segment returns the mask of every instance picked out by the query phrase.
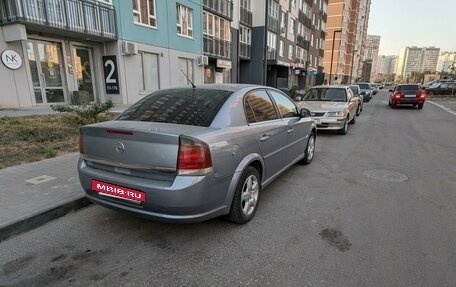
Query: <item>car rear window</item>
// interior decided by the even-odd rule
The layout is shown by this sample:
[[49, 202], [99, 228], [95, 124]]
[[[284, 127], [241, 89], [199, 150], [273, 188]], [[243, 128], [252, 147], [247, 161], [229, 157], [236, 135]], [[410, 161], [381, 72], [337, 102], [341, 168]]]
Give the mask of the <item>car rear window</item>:
[[403, 91], [408, 90], [406, 91], [414, 90], [418, 91], [419, 90], [419, 86], [417, 85], [401, 85], [397, 87], [398, 92], [399, 91]]
[[116, 120], [148, 121], [208, 127], [211, 123], [227, 99], [233, 93], [229, 91], [210, 89], [170, 89], [155, 92], [147, 96], [132, 106], [116, 118]]
[[369, 84], [365, 84], [357, 83], [358, 86], [362, 89], [370, 89], [370, 85]]

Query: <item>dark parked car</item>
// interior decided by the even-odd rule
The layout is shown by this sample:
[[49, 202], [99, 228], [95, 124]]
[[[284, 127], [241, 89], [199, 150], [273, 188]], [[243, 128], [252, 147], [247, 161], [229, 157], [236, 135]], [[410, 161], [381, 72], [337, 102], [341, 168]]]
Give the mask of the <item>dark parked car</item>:
[[363, 109], [363, 105], [364, 99], [363, 95], [361, 94], [361, 90], [359, 86], [354, 84], [355, 85], [349, 85], [349, 86], [353, 93], [353, 96], [358, 99], [357, 100], [358, 104], [356, 112], [356, 116], [359, 116]]
[[363, 98], [364, 102], [368, 102], [371, 100], [373, 91], [372, 91], [370, 83], [360, 82], [354, 83], [360, 87], [361, 91], [361, 95], [363, 95]]
[[433, 85], [425, 89], [426, 93], [429, 95], [452, 95], [456, 94], [456, 84], [455, 80], [450, 82], [440, 82]]
[[80, 156], [78, 167], [80, 182], [88, 198], [97, 204], [147, 218], [170, 222], [196, 222], [227, 214], [229, 220], [238, 223], [246, 223], [254, 216], [263, 189], [288, 168], [298, 162], [309, 164], [313, 159], [315, 150], [316, 126], [307, 109], [299, 110], [293, 101], [279, 90], [270, 87], [247, 85], [202, 85], [198, 87], [161, 90], [148, 95], [111, 121], [84, 126], [80, 130]]
[[421, 89], [420, 85], [416, 84], [402, 84], [396, 86], [393, 90], [389, 90], [391, 93], [388, 104], [391, 108], [395, 108], [398, 105], [412, 105], [416, 106], [420, 109], [422, 109], [426, 98], [426, 92]]

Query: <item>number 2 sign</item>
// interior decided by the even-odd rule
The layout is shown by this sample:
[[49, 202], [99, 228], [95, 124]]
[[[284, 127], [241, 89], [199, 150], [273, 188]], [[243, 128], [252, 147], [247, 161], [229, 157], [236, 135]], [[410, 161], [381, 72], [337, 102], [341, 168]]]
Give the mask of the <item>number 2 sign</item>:
[[118, 74], [116, 55], [111, 55], [113, 56], [103, 56], [103, 63], [104, 71], [105, 83], [106, 93], [109, 94], [119, 94], [120, 92]]

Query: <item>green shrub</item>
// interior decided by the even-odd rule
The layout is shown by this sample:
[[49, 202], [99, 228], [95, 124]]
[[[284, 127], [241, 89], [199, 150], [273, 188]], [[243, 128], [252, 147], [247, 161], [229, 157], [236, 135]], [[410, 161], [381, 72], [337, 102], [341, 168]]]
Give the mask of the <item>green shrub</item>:
[[75, 120], [78, 124], [82, 124], [82, 125], [94, 123], [101, 121], [101, 114], [107, 112], [115, 106], [115, 105], [110, 99], [104, 103], [97, 103], [92, 105], [82, 106], [57, 105], [51, 105], [52, 110], [63, 113], [69, 113], [75, 115]]

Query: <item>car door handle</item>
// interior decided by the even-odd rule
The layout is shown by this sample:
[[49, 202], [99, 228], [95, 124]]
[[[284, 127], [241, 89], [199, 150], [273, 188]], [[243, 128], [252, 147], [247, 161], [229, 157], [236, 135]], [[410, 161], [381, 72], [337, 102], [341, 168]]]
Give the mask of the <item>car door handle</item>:
[[293, 132], [295, 130], [293, 128], [289, 128], [287, 131], [289, 134]]
[[265, 141], [269, 140], [270, 136], [271, 135], [265, 134], [260, 138], [261, 143], [262, 142], [266, 142]]

